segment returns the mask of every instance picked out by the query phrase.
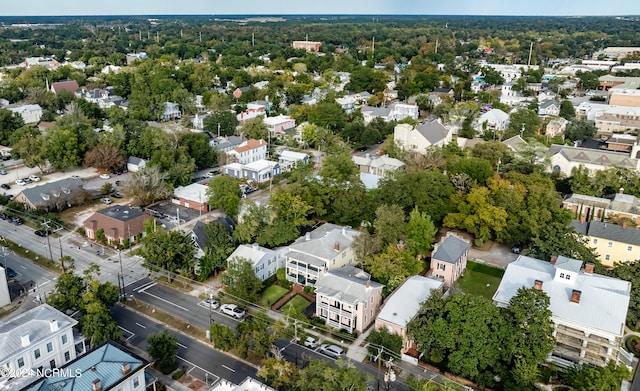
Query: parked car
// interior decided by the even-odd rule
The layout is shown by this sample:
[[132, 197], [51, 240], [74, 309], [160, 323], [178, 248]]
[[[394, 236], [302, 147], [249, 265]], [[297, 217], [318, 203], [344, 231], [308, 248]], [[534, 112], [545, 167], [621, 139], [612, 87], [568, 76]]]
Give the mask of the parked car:
[[10, 185], [6, 184], [1, 184], [3, 185], [0, 185], [1, 188], [7, 190], [9, 190], [11, 188]]
[[14, 182], [18, 185], [23, 186], [27, 184], [25, 180], [23, 179], [19, 179]]
[[100, 177], [98, 178], [103, 179], [109, 179], [112, 177], [108, 174], [102, 174], [98, 176]]
[[50, 235], [51, 233], [51, 231], [47, 230], [37, 230], [33, 232], [36, 233], [34, 234], [41, 237], [45, 237]]
[[108, 205], [112, 203], [112, 200], [109, 198], [104, 197], [106, 198], [101, 198], [100, 201], [101, 202]]
[[119, 198], [117, 199], [123, 198], [123, 194], [121, 192], [117, 192], [117, 191], [112, 193], [112, 197]]
[[519, 245], [515, 245], [517, 246], [512, 247], [511, 252], [514, 254], [521, 254], [523, 247]]
[[123, 183], [119, 180], [116, 180], [115, 183], [116, 186], [119, 186]]
[[10, 222], [14, 225], [19, 225], [23, 224], [23, 220], [19, 217], [11, 217]]
[[244, 317], [246, 313], [244, 309], [241, 308], [234, 304], [226, 304], [221, 307], [221, 311], [227, 315], [240, 319]]
[[344, 350], [340, 347], [336, 345], [330, 344], [322, 344], [319, 349], [319, 352], [324, 354], [332, 358], [336, 359], [340, 358], [344, 356]]
[[6, 277], [9, 279], [13, 279], [17, 277], [17, 273], [12, 268], [8, 267], [5, 269]]
[[305, 346], [312, 349], [316, 349], [318, 345], [318, 341], [314, 338], [310, 336], [307, 336], [304, 342], [304, 346]]
[[204, 300], [204, 302], [208, 307], [209, 305], [212, 309], [216, 309], [220, 306], [219, 302], [214, 299], [213, 299], [208, 298]]
[[31, 181], [36, 182], [40, 181], [41, 179], [41, 178], [35, 175], [30, 175], [29, 178]]
[[9, 173], [4, 169], [0, 169], [0, 175], [6, 175]]
[[25, 184], [28, 184], [34, 182], [29, 178], [24, 178], [23, 180]]
[[0, 213], [0, 219], [4, 220], [8, 220], [9, 218], [9, 216], [8, 215], [4, 213]]
[[11, 160], [11, 155], [3, 155], [1, 159], [3, 161], [7, 161]]

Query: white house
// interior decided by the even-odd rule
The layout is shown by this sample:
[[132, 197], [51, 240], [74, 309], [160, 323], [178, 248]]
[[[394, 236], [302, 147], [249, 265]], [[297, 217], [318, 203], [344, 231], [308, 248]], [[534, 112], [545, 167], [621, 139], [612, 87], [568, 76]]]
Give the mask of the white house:
[[242, 244], [227, 258], [227, 262], [233, 262], [234, 259], [241, 258], [247, 259], [253, 265], [256, 277], [260, 278], [263, 281], [274, 275], [278, 269], [284, 267], [284, 258], [278, 252], [262, 247], [257, 244], [248, 245], [246, 244]]
[[336, 98], [335, 100], [337, 104], [341, 106], [341, 107], [347, 114], [351, 114], [355, 111], [356, 99], [352, 96], [346, 96], [344, 97]]
[[551, 167], [553, 171], [558, 171], [568, 176], [571, 175], [573, 168], [583, 166], [593, 172], [616, 166], [622, 168], [627, 168], [631, 170], [638, 170], [639, 163], [639, 159], [630, 158], [628, 154], [609, 151], [555, 144], [550, 147], [551, 159]]
[[265, 159], [261, 159], [247, 164], [235, 163], [231, 163], [223, 166], [223, 172], [225, 175], [239, 179], [244, 179], [259, 182], [266, 182], [272, 179], [272, 178], [281, 174], [281, 168], [279, 163], [271, 161]]
[[481, 131], [485, 129], [490, 129], [492, 130], [503, 131], [507, 129], [509, 125], [509, 115], [503, 111], [499, 109], [492, 109], [482, 114], [478, 119], [478, 125], [475, 130]]
[[138, 157], [130, 156], [127, 161], [127, 170], [130, 172], [137, 172], [146, 167], [146, 160]]
[[[77, 321], [47, 304], [42, 304], [16, 316], [0, 321], [0, 367], [15, 370], [24, 370], [43, 368], [58, 368], [75, 359], [77, 354], [85, 352], [84, 338], [80, 336], [74, 337], [73, 327], [77, 324]], [[2, 376], [0, 370], [0, 388], [4, 385], [20, 379], [13, 380]]]
[[241, 144], [226, 152], [229, 162], [236, 162], [242, 164], [246, 164], [260, 160], [266, 159], [267, 155], [267, 143], [261, 139], [259, 140], [251, 139], [241, 143]]
[[284, 135], [286, 131], [293, 129], [296, 127], [295, 119], [287, 115], [279, 115], [274, 117], [267, 117], [263, 119], [263, 122], [266, 126], [271, 135], [275, 137]]
[[611, 361], [624, 363], [630, 365], [633, 356], [621, 348], [625, 331], [625, 322], [630, 299], [631, 282], [605, 276], [594, 273], [594, 264], [587, 264], [582, 268], [583, 261], [561, 256], [553, 256], [549, 262], [521, 255], [516, 261], [509, 264], [493, 298], [494, 303], [501, 307], [507, 307], [511, 299], [521, 287], [543, 290], [549, 297], [556, 344], [548, 360], [563, 368], [578, 364], [584, 364], [604, 367]]
[[289, 171], [299, 163], [305, 164], [310, 161], [310, 156], [304, 153], [287, 150], [281, 152], [278, 158], [278, 161], [282, 169], [286, 171]]
[[14, 113], [15, 113], [20, 115], [23, 120], [25, 124], [30, 124], [39, 123], [43, 112], [41, 106], [34, 104], [30, 104], [28, 105], [24, 105], [9, 107], [6, 108]]
[[438, 120], [422, 123], [414, 127], [408, 124], [399, 124], [394, 127], [394, 141], [397, 146], [411, 152], [423, 154], [429, 146], [437, 146], [442, 147], [448, 144], [452, 140], [453, 130], [446, 127]]
[[171, 102], [165, 102], [164, 106], [164, 110], [160, 117], [160, 120], [165, 121], [180, 119], [182, 115], [179, 105], [175, 103]]
[[538, 112], [538, 116], [558, 116], [560, 113], [560, 102], [551, 99], [540, 102]]

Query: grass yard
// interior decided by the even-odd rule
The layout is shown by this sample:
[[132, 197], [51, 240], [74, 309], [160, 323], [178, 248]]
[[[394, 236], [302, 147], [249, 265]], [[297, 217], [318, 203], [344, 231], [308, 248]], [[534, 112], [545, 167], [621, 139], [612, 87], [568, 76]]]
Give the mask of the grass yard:
[[280, 311], [286, 313], [292, 306], [296, 312], [302, 313], [311, 303], [305, 298], [301, 294], [297, 294], [291, 298], [285, 305], [280, 308]]
[[491, 300], [495, 293], [502, 277], [504, 273], [503, 269], [498, 268], [479, 263], [469, 261], [467, 264], [467, 268], [464, 276], [457, 280], [457, 284], [465, 293], [483, 296]]
[[272, 285], [264, 290], [259, 301], [259, 304], [264, 307], [269, 307], [274, 304], [289, 292], [286, 288], [276, 285]]

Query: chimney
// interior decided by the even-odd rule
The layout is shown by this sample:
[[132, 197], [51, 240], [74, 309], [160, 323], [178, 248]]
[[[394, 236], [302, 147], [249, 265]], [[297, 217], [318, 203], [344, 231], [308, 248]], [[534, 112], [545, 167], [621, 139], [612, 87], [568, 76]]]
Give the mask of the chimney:
[[339, 252], [340, 250], [340, 246], [339, 242], [336, 241], [334, 244], [334, 250]]
[[130, 373], [131, 371], [131, 366], [129, 362], [125, 362], [127, 363], [123, 363], [121, 367], [121, 371], [122, 375], [126, 375]]
[[542, 290], [543, 281], [539, 280], [535, 280], [533, 288], [537, 290]]
[[552, 255], [550, 261], [551, 264], [554, 265], [555, 265], [556, 262], [558, 257], [557, 255]]
[[624, 189], [625, 188], [621, 187], [619, 189], [619, 194], [622, 194], [620, 195], [624, 194]]
[[594, 266], [596, 266], [592, 263], [586, 263], [584, 269], [585, 274], [593, 274], [594, 270]]
[[29, 334], [25, 334], [21, 336], [21, 345], [22, 347], [26, 347], [30, 345], [30, 339]]
[[92, 391], [102, 391], [101, 379], [94, 379], [92, 383]]
[[50, 321], [50, 330], [51, 332], [55, 332], [59, 330], [59, 325], [57, 320], [55, 319]]
[[572, 294], [570, 300], [570, 301], [574, 303], [578, 303], [580, 302], [581, 292], [580, 290], [574, 290], [576, 289], [572, 290]]
[[305, 241], [307, 241], [311, 240], [311, 236], [309, 232], [308, 231], [305, 235]]

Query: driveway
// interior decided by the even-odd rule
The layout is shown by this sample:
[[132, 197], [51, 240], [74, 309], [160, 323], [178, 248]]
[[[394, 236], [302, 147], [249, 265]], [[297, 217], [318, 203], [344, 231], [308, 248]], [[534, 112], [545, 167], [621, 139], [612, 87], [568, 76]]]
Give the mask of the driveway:
[[488, 249], [481, 249], [473, 247], [470, 250], [468, 259], [478, 262], [501, 268], [506, 269], [507, 265], [517, 259], [518, 255], [511, 252], [511, 247], [503, 244], [492, 242]]

